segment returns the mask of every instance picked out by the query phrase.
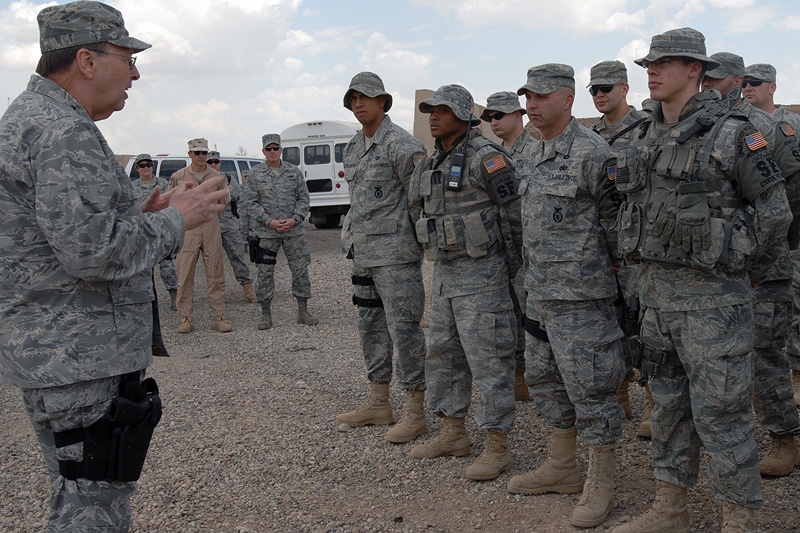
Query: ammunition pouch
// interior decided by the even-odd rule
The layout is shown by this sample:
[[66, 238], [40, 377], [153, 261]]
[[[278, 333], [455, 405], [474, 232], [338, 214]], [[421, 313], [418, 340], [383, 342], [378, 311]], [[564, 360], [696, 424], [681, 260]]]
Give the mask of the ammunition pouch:
[[642, 372], [654, 377], [659, 376], [670, 378], [676, 377], [680, 375], [685, 375], [685, 371], [680, 360], [676, 354], [654, 349], [640, 342], [641, 348], [641, 368]]
[[531, 319], [526, 315], [523, 317], [524, 321], [524, 327], [525, 331], [534, 337], [544, 342], [549, 343], [549, 338], [546, 331], [542, 328], [540, 322], [536, 320]]
[[446, 215], [435, 218], [421, 218], [414, 224], [418, 242], [422, 245], [428, 260], [436, 260], [439, 252], [454, 252], [453, 257], [466, 255], [473, 258], [478, 258], [486, 256], [491, 245], [498, 239], [499, 227], [493, 219], [489, 222], [484, 222], [481, 212], [474, 212], [462, 215]]
[[148, 378], [139, 383], [139, 372], [124, 375], [120, 384], [120, 394], [110, 405], [105, 416], [90, 426], [66, 431], [54, 434], [55, 446], [59, 448], [83, 442], [83, 461], [59, 461], [59, 472], [64, 478], [72, 480], [81, 479], [126, 482], [133, 482], [139, 479], [154, 429], [162, 417], [162, 407], [157, 384], [153, 378]]
[[269, 264], [274, 265], [276, 262], [277, 252], [265, 249], [260, 246], [260, 239], [256, 237], [248, 237], [247, 242], [248, 242], [249, 258], [252, 263], [259, 264]]

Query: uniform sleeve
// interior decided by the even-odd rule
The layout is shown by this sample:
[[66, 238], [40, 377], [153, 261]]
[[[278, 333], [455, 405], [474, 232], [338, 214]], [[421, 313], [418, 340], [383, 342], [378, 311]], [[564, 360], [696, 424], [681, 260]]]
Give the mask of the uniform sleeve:
[[413, 226], [421, 218], [423, 209], [423, 199], [421, 195], [421, 184], [422, 174], [427, 166], [428, 159], [417, 165], [413, 172], [409, 181], [409, 185], [407, 191], [407, 199], [409, 215]]
[[56, 256], [70, 276], [90, 281], [109, 281], [127, 279], [152, 269], [160, 260], [177, 252], [182, 245], [185, 225], [178, 210], [171, 207], [155, 213], [141, 213], [139, 200], [122, 168], [110, 154], [99, 133], [93, 125], [83, 121], [52, 124], [32, 146], [32, 153], [36, 154], [32, 164], [36, 178], [36, 212], [37, 220]]
[[610, 256], [615, 260], [619, 255], [617, 244], [617, 237], [618, 229], [616, 225], [618, 212], [623, 200], [623, 196], [617, 189], [615, 185], [617, 168], [616, 159], [612, 151], [604, 151], [596, 155], [593, 161], [591, 173], [593, 174], [595, 187], [594, 194], [601, 226], [605, 234]]
[[503, 153], [492, 151], [482, 157], [480, 161], [480, 170], [484, 186], [488, 194], [494, 203], [500, 207], [500, 227], [503, 237], [506, 256], [510, 277], [514, 277], [522, 263], [522, 236], [521, 203], [519, 195], [519, 179], [509, 159]]
[[260, 201], [259, 187], [260, 175], [254, 171], [246, 185], [245, 196], [247, 206], [246, 211], [251, 230], [254, 231], [258, 229], [259, 225], [263, 225], [267, 226], [272, 219], [268, 214]]
[[404, 190], [408, 193], [412, 176], [416, 167], [423, 161], [426, 156], [424, 148], [420, 142], [415, 139], [411, 138], [400, 142], [392, 143], [391, 149], [393, 150], [392, 157], [392, 164], [397, 176], [399, 176]]
[[293, 216], [298, 222], [298, 223], [303, 221], [308, 217], [310, 210], [310, 196], [307, 185], [298, 167], [294, 167], [293, 172], [295, 174], [296, 186], [296, 199]]

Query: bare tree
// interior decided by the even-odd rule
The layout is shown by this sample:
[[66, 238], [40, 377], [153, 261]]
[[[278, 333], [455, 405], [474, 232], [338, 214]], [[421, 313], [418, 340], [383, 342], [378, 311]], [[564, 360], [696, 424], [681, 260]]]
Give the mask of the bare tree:
[[234, 155], [241, 156], [248, 156], [249, 154], [244, 146], [239, 146], [235, 152], [234, 151]]

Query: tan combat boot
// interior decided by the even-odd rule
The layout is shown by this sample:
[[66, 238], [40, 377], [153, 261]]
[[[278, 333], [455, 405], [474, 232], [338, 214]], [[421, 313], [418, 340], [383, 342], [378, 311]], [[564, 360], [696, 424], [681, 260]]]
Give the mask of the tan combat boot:
[[756, 530], [756, 524], [753, 509], [740, 505], [729, 503], [723, 503], [723, 519], [721, 533], [754, 533]]
[[336, 420], [340, 423], [344, 423], [352, 427], [358, 427], [368, 425], [382, 425], [391, 424], [393, 419], [392, 409], [389, 400], [390, 384], [382, 384], [370, 382], [370, 392], [365, 402], [355, 410], [339, 415]]
[[767, 453], [759, 463], [759, 468], [761, 475], [766, 476], [782, 477], [790, 474], [796, 466], [800, 465], [800, 454], [798, 451], [796, 440], [793, 435], [781, 436], [771, 434], [772, 442]]
[[403, 443], [412, 441], [417, 437], [427, 432], [426, 418], [424, 411], [424, 391], [414, 391], [408, 390], [407, 396], [402, 418], [389, 430], [385, 436], [385, 440], [394, 443]]
[[614, 505], [614, 469], [613, 465], [614, 451], [614, 444], [608, 445], [589, 445], [589, 462], [587, 476], [582, 495], [571, 516], [571, 524], [578, 527], [590, 528], [602, 524], [606, 520]]
[[297, 324], [303, 325], [307, 325], [311, 326], [319, 324], [319, 320], [308, 312], [307, 305], [307, 298], [297, 298], [298, 305], [297, 318]]
[[646, 396], [643, 408], [642, 419], [637, 430], [637, 436], [644, 439], [651, 439], [651, 424], [652, 410], [654, 406], [654, 403], [648, 383], [645, 387]]
[[224, 333], [231, 332], [233, 328], [230, 322], [221, 317], [217, 317], [214, 321], [212, 327], [219, 332]]
[[800, 370], [792, 370], [792, 378], [794, 394], [794, 400], [797, 407], [800, 407]]
[[564, 429], [557, 429], [548, 427], [549, 448], [548, 459], [537, 469], [526, 474], [512, 477], [508, 485], [508, 491], [517, 494], [540, 494], [550, 492], [566, 494], [572, 494], [581, 492], [583, 488], [575, 458], [576, 434], [576, 428]]
[[632, 419], [632, 409], [629, 396], [629, 392], [630, 380], [626, 377], [620, 385], [616, 393], [616, 399], [618, 403], [623, 409], [624, 412], [627, 419]]
[[433, 458], [449, 455], [460, 457], [468, 455], [470, 451], [470, 447], [464, 424], [465, 418], [445, 417], [445, 425], [441, 432], [433, 439], [426, 443], [413, 447], [410, 453], [411, 457], [416, 459]]
[[689, 533], [689, 516], [686, 509], [687, 489], [673, 485], [664, 481], [656, 480], [657, 486], [654, 502], [648, 511], [632, 522], [620, 526], [612, 530], [612, 533]]
[[524, 370], [520, 369], [515, 369], [514, 393], [514, 397], [515, 401], [526, 401], [530, 399], [530, 392], [525, 380], [524, 374]]
[[190, 333], [194, 331], [194, 326], [193, 319], [189, 317], [181, 317], [181, 323], [176, 331], [179, 333]]
[[489, 480], [494, 479], [511, 468], [513, 461], [512, 453], [508, 450], [507, 439], [507, 434], [503, 434], [489, 429], [484, 446], [484, 450], [477, 460], [466, 469], [465, 474], [465, 479], [476, 480]]
[[242, 285], [245, 300], [249, 303], [257, 303], [258, 300], [251, 282], [243, 282]]

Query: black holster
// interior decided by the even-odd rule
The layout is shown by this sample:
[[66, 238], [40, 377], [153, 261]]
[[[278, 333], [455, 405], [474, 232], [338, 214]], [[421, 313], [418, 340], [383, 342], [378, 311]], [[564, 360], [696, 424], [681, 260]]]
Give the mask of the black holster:
[[79, 479], [131, 482], [139, 479], [153, 432], [162, 415], [162, 407], [157, 384], [152, 377], [139, 382], [139, 372], [124, 375], [121, 382], [119, 395], [111, 404], [105, 416], [90, 426], [53, 434], [57, 448], [83, 442], [83, 461], [59, 461], [59, 471], [64, 478], [72, 480]]
[[261, 241], [256, 237], [248, 237], [247, 241], [248, 243], [249, 257], [251, 262], [257, 264], [276, 264], [277, 252], [273, 252], [269, 250], [262, 248], [259, 243]]

